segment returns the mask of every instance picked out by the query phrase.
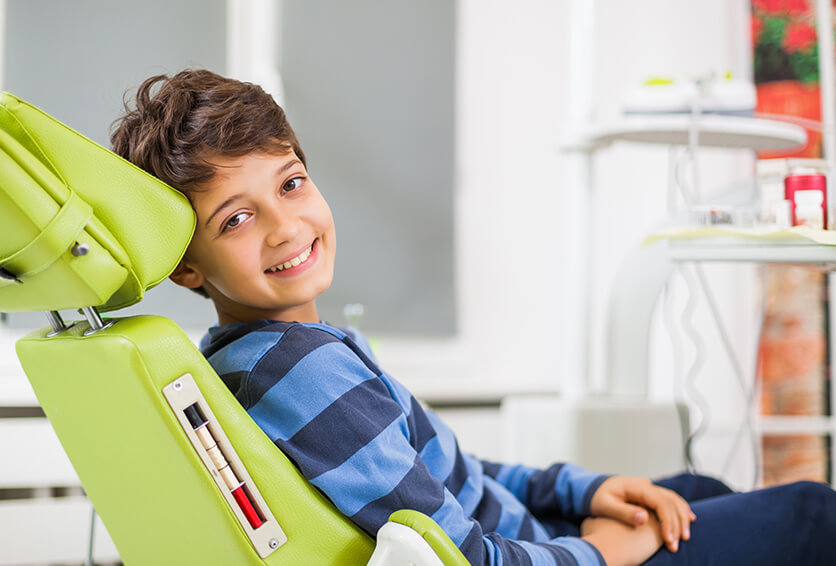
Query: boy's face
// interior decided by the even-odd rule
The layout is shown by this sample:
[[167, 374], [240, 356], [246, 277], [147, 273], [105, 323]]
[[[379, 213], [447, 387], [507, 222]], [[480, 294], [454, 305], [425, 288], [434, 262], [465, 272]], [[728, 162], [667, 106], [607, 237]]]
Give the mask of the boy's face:
[[215, 176], [190, 195], [197, 217], [197, 227], [185, 257], [171, 277], [177, 284], [194, 288], [202, 286], [215, 303], [221, 325], [237, 321], [251, 321], [263, 318], [288, 321], [319, 322], [314, 299], [329, 287], [332, 279], [335, 253], [335, 230], [329, 207], [308, 175], [305, 168], [294, 152], [281, 155], [258, 153], [237, 157], [218, 156], [209, 160], [216, 168]]

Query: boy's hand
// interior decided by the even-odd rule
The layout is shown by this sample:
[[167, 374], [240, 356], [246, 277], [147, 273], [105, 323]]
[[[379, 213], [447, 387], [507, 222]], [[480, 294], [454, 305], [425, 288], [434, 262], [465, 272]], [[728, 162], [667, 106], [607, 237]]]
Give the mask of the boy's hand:
[[677, 552], [680, 540], [690, 540], [690, 523], [697, 518], [685, 500], [676, 493], [668, 489], [657, 486], [645, 478], [613, 476], [604, 481], [594, 495], [590, 503], [590, 515], [596, 517], [606, 517], [618, 520], [629, 526], [643, 525], [650, 517], [647, 510], [654, 511], [660, 523], [662, 535], [666, 545], [671, 552]]
[[659, 522], [654, 516], [650, 516], [643, 524], [638, 526], [629, 526], [617, 520], [608, 518], [587, 518], [581, 525], [581, 538], [596, 547], [601, 554], [607, 566], [636, 566], [643, 563], [659, 550], [663, 543]]

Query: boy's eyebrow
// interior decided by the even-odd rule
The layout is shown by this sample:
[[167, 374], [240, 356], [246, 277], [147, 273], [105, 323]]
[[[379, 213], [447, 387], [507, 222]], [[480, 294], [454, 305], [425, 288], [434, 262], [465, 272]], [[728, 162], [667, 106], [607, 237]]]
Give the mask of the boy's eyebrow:
[[[239, 193], [230, 197], [215, 209], [206, 220], [205, 225], [208, 227], [214, 217], [222, 210], [236, 200], [245, 196], [243, 193]], [[298, 159], [293, 159], [284, 164], [276, 171], [276, 175], [279, 175], [296, 165], [302, 162]]]
[[208, 227], [213, 217], [217, 215], [218, 213], [229, 205], [236, 200], [244, 196], [243, 192], [230, 197], [214, 210], [211, 214], [206, 221], [205, 225]]

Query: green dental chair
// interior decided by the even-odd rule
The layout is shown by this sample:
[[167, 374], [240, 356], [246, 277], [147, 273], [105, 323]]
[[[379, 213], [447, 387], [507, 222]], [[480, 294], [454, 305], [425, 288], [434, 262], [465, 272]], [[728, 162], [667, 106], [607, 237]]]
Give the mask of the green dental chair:
[[[17, 342], [17, 355], [43, 408], [126, 565], [284, 565], [459, 566], [468, 563], [447, 536], [430, 518], [408, 509], [395, 513], [374, 540], [355, 526], [309, 483], [248, 416], [185, 334], [170, 319], [154, 316], [103, 318], [98, 314], [134, 304], [172, 271], [187, 248], [196, 217], [183, 195], [14, 96], [3, 94], [0, 105], [0, 312], [46, 311], [50, 324]], [[80, 308], [85, 320], [65, 322], [56, 311]]]

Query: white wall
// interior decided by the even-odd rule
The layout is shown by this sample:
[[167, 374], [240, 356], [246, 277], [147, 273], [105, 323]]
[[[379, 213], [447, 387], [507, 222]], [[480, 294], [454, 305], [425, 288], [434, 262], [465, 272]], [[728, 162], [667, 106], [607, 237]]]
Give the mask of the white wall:
[[[588, 320], [576, 309], [578, 289], [585, 287], [578, 265], [570, 265], [581, 242], [564, 231], [577, 216], [575, 197], [587, 188], [567, 185], [568, 156], [557, 151], [572, 118], [566, 111], [569, 96], [570, 2], [547, 0], [458, 0], [456, 243], [459, 336], [448, 340], [380, 338], [378, 352], [384, 366], [423, 398], [496, 399], [509, 392], [580, 392], [601, 387], [602, 321], [606, 299], [620, 261], [655, 225], [665, 212], [667, 151], [658, 147], [616, 146], [601, 153], [597, 160], [593, 215], [596, 236], [592, 244], [592, 280], [587, 285], [593, 301], [588, 321], [593, 331], [590, 375], [581, 375], [584, 361], [577, 334]], [[598, 0], [594, 49], [590, 59], [598, 119], [605, 120], [618, 112], [620, 92], [652, 75], [692, 76], [730, 71], [740, 77], [749, 76], [747, 0], [633, 0]], [[703, 162], [706, 190], [717, 190], [752, 173], [748, 155], [709, 155]], [[654, 340], [654, 396], [665, 398], [672, 390], [668, 338], [660, 330]], [[742, 297], [752, 301], [747, 285], [729, 284], [749, 274], [712, 272], [731, 315]], [[707, 386], [721, 400], [735, 397], [726, 393], [730, 379], [719, 354], [704, 372], [717, 378]], [[738, 322], [733, 331], [743, 345], [751, 339], [751, 324], [746, 317], [730, 317]], [[739, 406], [721, 405], [718, 414], [734, 413]], [[0, 344], [3, 358], [12, 355], [10, 343]], [[710, 331], [708, 320], [698, 322]]]
[[565, 81], [566, 25], [561, 21], [566, 7], [557, 2], [459, 1], [458, 37], [456, 226], [457, 298], [461, 332], [457, 339], [443, 342], [427, 341], [421, 349], [413, 341], [380, 340], [379, 354], [388, 370], [425, 397], [448, 396], [495, 397], [509, 390], [557, 389], [560, 350], [554, 346], [561, 293], [560, 270], [561, 258], [556, 217], [561, 205], [559, 156], [556, 151], [559, 120], [566, 96]]
[[[446, 343], [474, 368], [465, 374], [490, 386], [513, 389], [516, 383], [538, 383], [542, 388], [573, 387], [586, 376], [560, 374], [560, 368], [576, 353], [562, 349], [582, 323], [564, 318], [578, 298], [566, 292], [582, 275], [564, 265], [572, 249], [583, 244], [561, 229], [576, 213], [571, 196], [587, 188], [566, 185], [568, 156], [557, 151], [568, 130], [569, 67], [570, 3], [541, 0], [459, 0], [458, 123], [458, 289], [463, 329], [458, 343]], [[727, 72], [743, 77], [749, 76], [746, 0], [701, 2], [642, 0], [626, 3], [615, 0], [598, 0], [594, 51], [588, 62], [593, 71], [596, 118], [602, 122], [618, 114], [621, 92], [650, 76], [688, 77]], [[665, 213], [667, 178], [667, 149], [647, 146], [617, 145], [600, 153], [595, 169], [593, 272], [594, 322], [597, 326], [615, 272], [622, 258], [652, 230]], [[750, 175], [751, 158], [738, 152], [731, 155], [710, 155], [704, 158], [706, 189], [717, 189]], [[395, 340], [383, 340], [383, 352], [394, 365], [402, 363], [409, 380], [430, 380], [432, 370], [408, 361]], [[506, 376], [514, 367], [515, 380], [511, 383]], [[445, 378], [454, 373], [438, 368]]]
[[[605, 121], [619, 112], [619, 93], [650, 76], [695, 77], [731, 72], [737, 78], [752, 77], [747, 0], [711, 0], [704, 2], [645, 0], [626, 3], [613, 0], [599, 0], [597, 36], [599, 40], [595, 66], [598, 85], [598, 120]], [[621, 260], [665, 216], [669, 157], [667, 149], [623, 144], [601, 152], [596, 161], [596, 191], [593, 208], [596, 227], [593, 268], [593, 349], [591, 382], [593, 389], [601, 386], [603, 320], [606, 294], [616, 282], [615, 274]], [[696, 459], [707, 471], [724, 475], [740, 487], [752, 485], [752, 452], [744, 443], [731, 465], [726, 465], [727, 445], [743, 416], [744, 399], [702, 296], [700, 305], [693, 322], [705, 340], [705, 364], [694, 382], [710, 407], [710, 427], [702, 442], [696, 443]], [[760, 288], [756, 269], [750, 265], [703, 265], [740, 363], [750, 380], [754, 374]], [[753, 155], [746, 151], [713, 150], [700, 153], [700, 175], [703, 195], [719, 194], [731, 187], [753, 181], [754, 171]], [[683, 385], [675, 383], [671, 338], [658, 314], [651, 345], [652, 363], [652, 397], [668, 398]], [[676, 315], [681, 312], [686, 291], [680, 277], [673, 277]], [[685, 369], [694, 359], [694, 347], [683, 342], [683, 361]], [[702, 417], [700, 409], [692, 404], [694, 426]], [[681, 332], [680, 318], [676, 316], [675, 332]]]
[[[524, 391], [557, 391], [572, 395], [602, 389], [603, 321], [607, 297], [621, 260], [665, 217], [668, 180], [668, 149], [656, 147], [618, 144], [597, 155], [592, 206], [595, 236], [591, 246], [591, 282], [583, 279], [576, 249], [585, 245], [580, 235], [567, 233], [567, 227], [582, 230], [577, 218], [583, 187], [572, 185], [572, 157], [557, 151], [575, 117], [566, 114], [570, 93], [570, 9], [570, 1], [528, 0], [459, 0], [458, 106], [457, 247], [459, 306], [462, 331], [457, 340], [422, 344], [383, 339], [379, 348], [384, 367], [426, 398], [480, 398]], [[588, 62], [592, 70], [595, 119], [601, 123], [618, 115], [623, 90], [653, 76], [689, 78], [729, 72], [742, 79], [751, 77], [747, 1], [598, 0], [595, 18], [596, 29]], [[747, 485], [752, 474], [750, 456], [727, 468], [723, 446], [742, 413], [743, 399], [704, 305], [696, 314], [695, 325], [705, 333], [707, 357], [697, 385], [712, 405], [712, 431], [697, 448], [697, 457], [715, 473], [727, 471], [738, 486]], [[705, 267], [744, 369], [753, 370], [759, 294], [755, 270], [746, 266], [709, 266]], [[704, 194], [718, 194], [734, 184], [753, 180], [753, 157], [748, 151], [703, 153], [700, 163]], [[653, 334], [651, 390], [653, 398], [670, 400], [676, 387], [670, 339], [658, 314]], [[579, 331], [588, 323], [591, 328], [590, 360], [585, 360]], [[680, 278], [674, 278], [675, 311], [681, 311], [685, 296]], [[586, 285], [592, 298], [588, 320], [577, 306]], [[683, 345], [684, 363], [693, 361], [693, 348]], [[695, 425], [702, 415], [695, 409]]]

